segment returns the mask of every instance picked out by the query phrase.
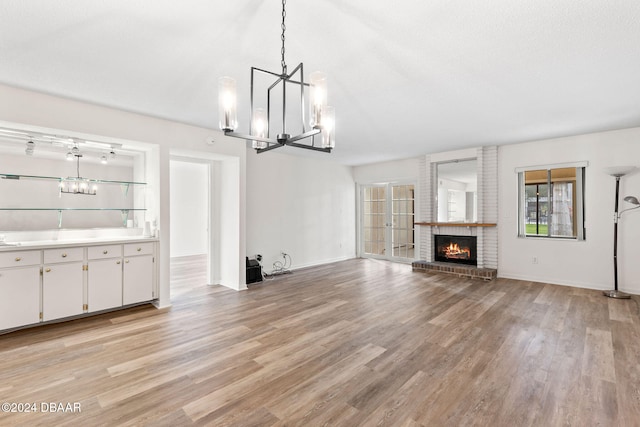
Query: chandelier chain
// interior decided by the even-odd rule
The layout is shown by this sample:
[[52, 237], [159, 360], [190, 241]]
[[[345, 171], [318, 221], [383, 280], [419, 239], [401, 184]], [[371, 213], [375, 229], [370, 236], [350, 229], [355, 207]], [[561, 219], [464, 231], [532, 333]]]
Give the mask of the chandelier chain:
[[281, 27], [282, 31], [281, 38], [282, 43], [281, 52], [281, 58], [282, 74], [286, 76], [287, 70], [285, 59], [285, 38], [286, 24], [285, 26], [286, 9], [285, 11], [286, 0], [282, 0], [282, 20]]

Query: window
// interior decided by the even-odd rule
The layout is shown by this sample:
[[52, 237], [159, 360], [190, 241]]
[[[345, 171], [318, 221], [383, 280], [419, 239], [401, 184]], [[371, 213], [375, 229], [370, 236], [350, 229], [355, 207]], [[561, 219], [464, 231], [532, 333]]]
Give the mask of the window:
[[584, 223], [584, 183], [585, 165], [564, 166], [552, 168], [518, 169], [519, 193], [519, 237], [541, 237], [564, 238], [584, 240], [585, 236]]

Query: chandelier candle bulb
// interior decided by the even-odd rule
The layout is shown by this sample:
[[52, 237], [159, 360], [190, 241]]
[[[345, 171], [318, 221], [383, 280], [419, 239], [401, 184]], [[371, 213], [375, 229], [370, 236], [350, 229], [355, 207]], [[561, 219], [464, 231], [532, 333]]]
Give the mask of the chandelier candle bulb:
[[[268, 127], [267, 114], [265, 109], [261, 108], [256, 108], [253, 116], [251, 125], [252, 129], [251, 134], [254, 136], [261, 138], [266, 138], [268, 131]], [[252, 140], [252, 148], [257, 149], [262, 149], [267, 147], [267, 143], [263, 141]]]
[[322, 148], [335, 148], [335, 109], [331, 106], [326, 106], [324, 117], [322, 119]]
[[228, 77], [221, 77], [219, 80], [219, 127], [224, 131], [234, 131], [237, 127], [237, 116], [236, 93], [236, 83], [235, 79]]
[[322, 125], [323, 113], [325, 113], [327, 106], [327, 81], [326, 76], [323, 72], [315, 71], [310, 76], [310, 84], [311, 88], [310, 99], [310, 117], [311, 121], [310, 123], [313, 128], [320, 128]]

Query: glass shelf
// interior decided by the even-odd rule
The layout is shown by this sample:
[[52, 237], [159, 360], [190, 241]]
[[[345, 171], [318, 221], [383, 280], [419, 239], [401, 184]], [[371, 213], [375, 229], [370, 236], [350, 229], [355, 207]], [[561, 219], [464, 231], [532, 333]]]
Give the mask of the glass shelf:
[[[122, 196], [126, 199], [129, 195], [129, 190], [135, 186], [138, 188], [146, 186], [146, 182], [96, 179], [76, 177], [69, 177], [38, 175], [0, 173], [0, 180], [15, 181], [22, 180], [34, 182], [38, 181], [41, 182], [46, 181], [60, 183], [58, 186], [58, 198], [68, 191], [63, 191], [62, 184], [82, 181], [92, 185], [105, 185], [105, 188], [119, 186], [121, 191]], [[58, 228], [62, 228], [63, 213], [75, 211], [96, 212], [119, 211], [121, 214], [121, 219], [122, 225], [126, 227], [129, 219], [130, 212], [143, 212], [148, 209], [142, 208], [118, 208], [82, 207], [83, 203], [78, 207], [0, 207], [0, 211], [19, 211], [24, 212], [28, 211], [35, 212], [53, 211], [57, 212], [57, 224]], [[55, 205], [58, 203], [51, 200], [42, 204]], [[14, 201], [8, 204], [21, 206], [21, 204]], [[107, 191], [107, 195], [114, 195], [112, 191]], [[111, 200], [112, 205], [118, 206], [119, 203], [115, 203]], [[86, 193], [93, 195], [95, 193]], [[66, 218], [74, 218], [73, 216], [69, 217]], [[77, 193], [84, 195], [84, 193]]]
[[50, 180], [62, 183], [62, 182], [83, 181], [90, 184], [105, 184], [120, 185], [123, 195], [126, 197], [128, 193], [130, 185], [146, 185], [146, 182], [124, 181], [94, 179], [78, 177], [61, 177], [45, 176], [33, 175], [11, 174], [6, 174], [0, 173], [0, 179], [17, 180], [23, 179], [42, 180]]
[[0, 208], [0, 211], [57, 211], [58, 215], [58, 228], [62, 228], [62, 213], [65, 211], [120, 211], [122, 220], [123, 226], [127, 226], [127, 222], [129, 215], [129, 211], [145, 211], [148, 209], [140, 208]]

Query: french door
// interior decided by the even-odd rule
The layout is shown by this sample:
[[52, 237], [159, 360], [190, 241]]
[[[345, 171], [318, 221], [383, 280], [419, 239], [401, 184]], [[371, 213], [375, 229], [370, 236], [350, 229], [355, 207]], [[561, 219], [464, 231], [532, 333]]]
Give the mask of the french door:
[[400, 261], [414, 260], [415, 256], [414, 210], [415, 206], [414, 184], [389, 184], [381, 184], [365, 185], [361, 186], [360, 202], [360, 252], [362, 256]]

